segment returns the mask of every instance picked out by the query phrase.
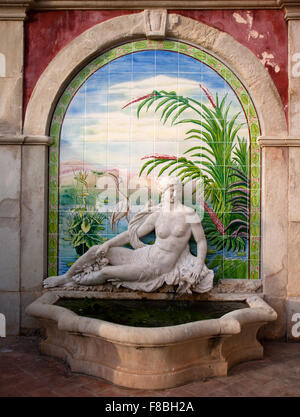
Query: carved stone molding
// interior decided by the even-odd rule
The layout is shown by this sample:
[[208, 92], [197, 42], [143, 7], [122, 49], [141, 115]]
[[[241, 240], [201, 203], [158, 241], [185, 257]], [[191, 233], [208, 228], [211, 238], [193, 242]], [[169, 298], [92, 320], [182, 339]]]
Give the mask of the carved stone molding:
[[285, 9], [285, 16], [286, 20], [295, 19], [300, 19], [300, 1], [298, 0], [199, 0], [111, 0], [26, 0], [22, 1], [18, 0], [0, 0], [0, 20], [25, 20], [27, 10], [90, 10], [113, 9], [133, 9], [137, 10], [150, 9], [186, 9], [213, 10], [260, 9]]
[[0, 0], [0, 21], [7, 20], [12, 20], [21, 21], [25, 19], [26, 17], [26, 13], [29, 7], [33, 2], [34, 1], [29, 0], [25, 1], [11, 0]]
[[0, 7], [0, 21], [22, 21], [26, 19], [26, 7], [16, 7], [12, 8]]
[[284, 8], [285, 12], [285, 19], [286, 21], [291, 20], [300, 19], [300, 1], [298, 0], [286, 0], [288, 1], [282, 0], [278, 0], [278, 5], [279, 3], [280, 8]]
[[280, 137], [262, 136], [258, 138], [258, 142], [261, 147], [299, 147], [300, 145], [300, 137], [290, 136], [284, 137]]
[[232, 9], [241, 8], [245, 9], [250, 8], [278, 8], [278, 0], [265, 0], [261, 1], [257, 0], [188, 0], [133, 0], [129, 1], [123, 0], [115, 0], [111, 1], [103, 0], [93, 1], [89, 0], [85, 1], [71, 0], [38, 0], [34, 2], [34, 9], [68, 9], [72, 8], [83, 9], [131, 9], [158, 8], [179, 9]]
[[52, 138], [48, 136], [38, 136], [10, 135], [0, 135], [0, 146], [3, 145], [43, 145], [50, 146], [52, 142]]
[[145, 32], [147, 38], [150, 39], [164, 39], [166, 35], [167, 12], [167, 10], [165, 9], [157, 9], [155, 10], [145, 10], [144, 12]]
[[113, 0], [30, 0], [25, 1], [15, 0], [0, 0], [0, 7], [29, 7], [35, 10], [70, 10], [75, 9], [79, 10], [98, 9], [146, 9], [155, 8], [178, 9], [265, 9], [279, 9], [291, 5], [300, 5], [298, 0], [291, 0], [287, 1], [281, 0], [188, 0]]
[[286, 21], [293, 20], [300, 20], [300, 5], [298, 6], [289, 6], [285, 7], [285, 19]]

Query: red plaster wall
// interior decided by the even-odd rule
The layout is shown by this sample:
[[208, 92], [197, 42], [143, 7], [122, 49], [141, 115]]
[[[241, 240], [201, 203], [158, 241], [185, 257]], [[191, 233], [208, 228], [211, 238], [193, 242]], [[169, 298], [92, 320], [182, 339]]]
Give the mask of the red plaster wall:
[[[247, 47], [256, 55], [258, 59], [263, 60], [263, 54], [274, 55], [264, 64], [279, 91], [287, 116], [288, 98], [288, 40], [287, 25], [284, 19], [284, 12], [281, 10], [231, 10], [221, 11], [217, 10], [213, 11], [198, 11], [181, 10], [173, 12], [194, 19], [225, 32], [231, 35], [239, 42]], [[238, 23], [237, 20], [243, 20], [248, 23]]]
[[[270, 74], [278, 90], [287, 115], [288, 96], [287, 51], [287, 27], [281, 10], [253, 10], [249, 11], [241, 10], [212, 11], [181, 10], [170, 12], [180, 14], [197, 20], [228, 33], [239, 42], [247, 47], [262, 61], [264, 53], [268, 59], [265, 63], [266, 69]], [[56, 54], [69, 42], [81, 33], [94, 25], [117, 16], [139, 12], [135, 10], [125, 11], [116, 10], [102, 11], [62, 11], [32, 12], [25, 24], [25, 52], [24, 85], [24, 110], [26, 107], [30, 96], [39, 77]]]
[[60, 50], [76, 37], [89, 28], [108, 19], [118, 16], [138, 12], [133, 10], [129, 11], [114, 10], [100, 11], [86, 11], [75, 10], [71, 11], [61, 11], [33, 12], [29, 14], [28, 18], [25, 22], [25, 35], [24, 80], [24, 112], [25, 112], [28, 101], [38, 79], [47, 66]]

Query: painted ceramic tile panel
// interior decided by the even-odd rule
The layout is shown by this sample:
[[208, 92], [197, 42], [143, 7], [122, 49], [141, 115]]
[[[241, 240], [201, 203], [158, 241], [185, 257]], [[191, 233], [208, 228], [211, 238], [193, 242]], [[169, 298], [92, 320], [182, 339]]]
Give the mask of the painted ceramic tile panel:
[[[127, 229], [129, 219], [151, 198], [154, 202], [159, 200], [156, 184], [157, 177], [165, 175], [177, 175], [182, 180], [184, 204], [194, 207], [203, 218], [202, 222], [208, 242], [207, 265], [215, 270], [216, 280], [223, 278], [259, 278], [260, 266], [260, 152], [256, 140], [260, 130], [256, 112], [250, 97], [242, 84], [226, 65], [207, 53], [183, 43], [172, 41], [137, 41], [116, 48], [103, 54], [88, 65], [74, 78], [60, 99], [52, 119], [51, 132], [54, 142], [50, 149], [49, 168], [49, 275], [61, 274], [83, 253], [90, 247], [100, 243]], [[156, 236], [148, 236], [144, 240], [150, 244]], [[191, 242], [192, 253], [197, 247]]]

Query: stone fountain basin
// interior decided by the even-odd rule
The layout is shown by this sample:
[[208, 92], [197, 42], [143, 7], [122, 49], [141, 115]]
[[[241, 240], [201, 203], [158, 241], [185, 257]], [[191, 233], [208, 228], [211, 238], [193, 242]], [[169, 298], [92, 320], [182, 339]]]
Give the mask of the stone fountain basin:
[[[41, 342], [40, 347], [42, 353], [66, 360], [72, 371], [103, 378], [119, 386], [141, 389], [162, 389], [177, 386], [203, 378], [218, 376], [226, 376], [229, 368], [238, 363], [263, 357], [263, 348], [257, 339], [257, 333], [260, 327], [278, 318], [276, 312], [258, 295], [247, 296], [246, 301], [249, 307], [230, 312], [217, 319], [212, 319], [165, 327], [147, 328], [120, 325], [97, 319], [79, 316], [66, 308], [55, 305], [59, 298], [71, 297], [67, 291], [56, 292], [49, 290], [27, 307], [26, 313], [38, 319], [46, 332], [46, 339]], [[93, 297], [97, 297], [94, 291]]]

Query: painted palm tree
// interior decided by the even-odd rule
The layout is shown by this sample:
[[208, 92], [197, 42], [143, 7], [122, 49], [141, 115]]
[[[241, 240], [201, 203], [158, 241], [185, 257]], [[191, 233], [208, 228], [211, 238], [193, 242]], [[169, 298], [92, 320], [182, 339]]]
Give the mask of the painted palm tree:
[[236, 166], [232, 166], [230, 177], [236, 179], [227, 187], [227, 192], [230, 197], [229, 201], [232, 203], [232, 212], [235, 216], [226, 227], [226, 230], [230, 230], [232, 236], [239, 236], [248, 239], [249, 237], [249, 221], [250, 189], [250, 182], [248, 176], [249, 157], [248, 146], [246, 141], [238, 137], [238, 145], [234, 151], [234, 155], [233, 160], [236, 164]]
[[[176, 92], [154, 91], [147, 95], [129, 102], [123, 108], [140, 101], [137, 110], [137, 117], [139, 117], [142, 109], [148, 110], [155, 104], [155, 112], [161, 112], [161, 120], [164, 124], [170, 120], [171, 125], [190, 123], [193, 127], [186, 132], [186, 140], [194, 139], [199, 140], [199, 146], [190, 147], [180, 158], [166, 155], [151, 155], [144, 157], [149, 159], [142, 167], [140, 175], [145, 171], [148, 176], [155, 168], [160, 167], [159, 176], [165, 173], [178, 175], [184, 184], [190, 181], [201, 181], [204, 185], [204, 195], [205, 201], [201, 201], [207, 214], [204, 220], [207, 237], [218, 249], [224, 248], [240, 250], [246, 246], [240, 234], [231, 235], [231, 227], [228, 227], [233, 220], [232, 209], [233, 205], [232, 196], [228, 191], [228, 187], [236, 181], [237, 175], [233, 174], [232, 168], [239, 168], [239, 155], [233, 152], [236, 147], [237, 134], [243, 124], [236, 123], [240, 112], [230, 118], [229, 114], [231, 103], [227, 104], [227, 94], [220, 100], [217, 93], [215, 99], [204, 85], [200, 83], [200, 87], [204, 92], [208, 100], [207, 105], [192, 98], [177, 95]], [[182, 118], [186, 111], [193, 112], [197, 118]], [[238, 150], [243, 155], [247, 150], [240, 143]]]

